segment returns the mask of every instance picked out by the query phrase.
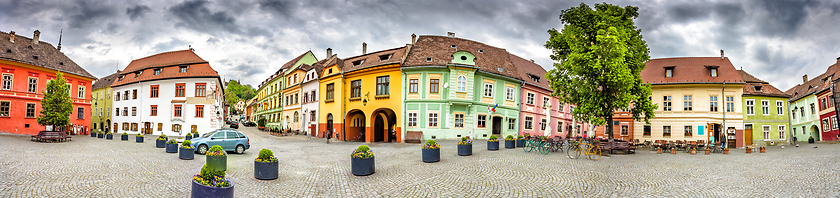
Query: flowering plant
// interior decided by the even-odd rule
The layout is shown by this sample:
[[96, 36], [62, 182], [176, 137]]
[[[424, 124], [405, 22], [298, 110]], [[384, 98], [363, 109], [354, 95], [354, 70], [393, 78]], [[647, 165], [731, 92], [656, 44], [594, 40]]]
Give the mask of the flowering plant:
[[517, 138], [517, 140], [523, 140], [524, 139], [522, 135], [518, 135]]
[[254, 161], [266, 163], [270, 162], [274, 162], [278, 161], [273, 154], [273, 153], [271, 150], [267, 149], [261, 149], [258, 156]]
[[193, 149], [193, 147], [191, 147], [191, 141], [189, 140], [184, 140], [186, 141], [182, 142], [181, 147], [185, 149]]
[[142, 133], [138, 133], [137, 132], [136, 137], [143, 137]]
[[164, 134], [160, 135], [157, 139], [158, 140], [164, 140], [164, 141], [168, 139], [166, 135]]
[[459, 141], [458, 145], [472, 145], [471, 141], [467, 138], [466, 137], [462, 137], [460, 143]]
[[508, 135], [505, 139], [505, 141], [514, 141], [515, 139], [512, 135]]
[[366, 158], [370, 158], [374, 157], [374, 154], [370, 148], [366, 145], [362, 145], [358, 147], [351, 155], [352, 158], [362, 158], [362, 159]]
[[438, 149], [440, 148], [439, 144], [435, 143], [437, 142], [433, 140], [428, 140], [422, 147], [422, 149]]
[[123, 136], [127, 136], [129, 135], [125, 132], [124, 132], [120, 135]]
[[525, 140], [526, 139], [530, 139], [530, 134], [526, 133], [524, 135]]
[[489, 139], [486, 141], [491, 142], [498, 142], [498, 140], [496, 136], [495, 135], [491, 135]]
[[217, 145], [213, 145], [215, 146], [212, 146], [206, 154], [206, 155], [211, 156], [226, 156], [226, 153], [221, 146]]
[[105, 132], [101, 131], [98, 131], [95, 133], [99, 134], [103, 134]]
[[106, 135], [112, 135], [112, 133], [110, 131], [105, 134]]
[[170, 139], [165, 143], [168, 144], [177, 144], [176, 140], [174, 139]]
[[200, 174], [195, 175], [193, 178], [194, 181], [202, 185], [213, 187], [221, 188], [230, 187], [231, 185], [229, 180], [225, 178], [225, 171], [217, 171], [210, 168], [205, 164], [202, 168]]

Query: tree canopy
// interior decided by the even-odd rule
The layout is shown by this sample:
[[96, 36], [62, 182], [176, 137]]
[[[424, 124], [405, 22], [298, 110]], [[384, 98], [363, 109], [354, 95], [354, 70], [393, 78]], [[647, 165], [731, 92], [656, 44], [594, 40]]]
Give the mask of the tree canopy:
[[42, 108], [36, 120], [39, 125], [56, 127], [61, 126], [65, 126], [70, 124], [70, 116], [72, 112], [72, 101], [70, 98], [70, 94], [69, 85], [64, 77], [62, 72], [58, 72], [55, 79], [47, 81], [46, 89], [41, 93], [44, 95], [41, 101], [41, 106]]
[[[647, 124], [654, 115], [652, 111], [658, 107], [650, 102], [651, 86], [642, 81], [640, 74], [649, 58], [649, 49], [641, 34], [641, 30], [636, 27], [633, 20], [639, 16], [638, 8], [631, 6], [621, 7], [605, 3], [595, 5], [595, 10], [583, 3], [578, 6], [561, 11], [560, 20], [565, 26], [559, 31], [552, 29], [548, 31], [550, 38], [544, 46], [552, 51], [551, 59], [558, 62], [546, 75], [553, 90], [553, 95], [563, 102], [576, 104], [573, 114], [577, 120], [602, 125], [611, 120], [615, 110], [629, 109], [634, 120], [639, 121], [643, 119]], [[612, 132], [612, 123], [608, 123], [608, 133]]]
[[240, 99], [246, 101], [252, 98], [256, 95], [256, 90], [250, 85], [241, 85], [238, 81], [234, 80], [230, 80], [227, 84], [225, 90], [225, 99], [228, 103], [232, 105], [236, 103]]

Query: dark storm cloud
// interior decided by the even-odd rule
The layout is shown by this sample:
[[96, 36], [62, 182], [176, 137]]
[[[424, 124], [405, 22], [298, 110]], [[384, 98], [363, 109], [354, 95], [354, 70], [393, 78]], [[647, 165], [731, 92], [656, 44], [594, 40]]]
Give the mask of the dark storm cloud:
[[298, 1], [294, 0], [260, 0], [258, 3], [261, 9], [276, 15], [283, 16], [284, 18], [288, 18], [292, 16], [297, 6]]
[[70, 28], [79, 29], [83, 29], [92, 26], [94, 26], [107, 19], [116, 15], [116, 11], [114, 7], [111, 7], [102, 2], [96, 1], [79, 0], [74, 2], [76, 3], [72, 7], [75, 11], [67, 18], [69, 19], [68, 24]]
[[213, 33], [219, 32], [242, 33], [236, 19], [225, 11], [212, 11], [207, 7], [210, 2], [202, 0], [189, 0], [181, 3], [177, 4], [169, 9], [169, 14], [174, 15], [179, 20], [176, 24], [176, 26], [183, 26], [200, 32]]
[[132, 21], [137, 19], [138, 18], [142, 17], [147, 13], [151, 11], [151, 8], [145, 5], [135, 5], [135, 6], [127, 8], [126, 9], [126, 13]]
[[758, 31], [770, 36], [788, 36], [797, 31], [802, 22], [808, 15], [808, 9], [817, 4], [817, 1], [800, 1], [778, 0], [776, 1], [769, 1], [753, 2], [763, 10], [767, 12], [767, 15], [759, 19], [759, 26], [762, 30]]
[[166, 42], [160, 42], [153, 46], [155, 53], [167, 52], [168, 51], [181, 50], [188, 49], [190, 44], [186, 41], [176, 38], [171, 38], [170, 41]]

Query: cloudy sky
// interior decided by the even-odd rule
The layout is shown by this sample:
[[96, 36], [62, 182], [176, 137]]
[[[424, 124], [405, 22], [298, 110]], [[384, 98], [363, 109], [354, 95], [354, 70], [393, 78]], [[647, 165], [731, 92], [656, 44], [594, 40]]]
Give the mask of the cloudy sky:
[[[287, 61], [311, 49], [319, 59], [325, 58], [325, 48], [332, 48], [339, 57], [349, 57], [361, 54], [361, 43], [366, 41], [370, 52], [410, 44], [410, 35], [443, 35], [453, 31], [459, 37], [478, 41], [502, 48], [527, 59], [532, 59], [547, 68], [551, 67], [550, 52], [542, 46], [548, 38], [547, 29], [563, 27], [558, 18], [562, 10], [579, 5], [580, 1], [532, 0], [502, 1], [479, 0], [471, 1], [418, 1], [242, 0], [172, 0], [150, 1], [124, 0], [113, 1], [91, 0], [0, 0], [0, 32], [14, 31], [29, 38], [36, 29], [42, 31], [41, 40], [58, 44], [60, 28], [64, 30], [62, 49], [68, 56], [95, 76], [102, 77], [125, 67], [131, 60], [167, 51], [187, 49], [189, 45], [227, 79], [241, 79], [245, 83], [257, 85]], [[821, 1], [639, 1], [617, 0], [608, 3], [622, 6], [631, 5], [639, 7], [641, 15], [636, 22], [649, 46], [652, 58], [718, 56], [722, 48], [734, 64], [784, 90], [801, 82], [801, 76], [807, 74], [812, 77], [823, 73], [840, 55], [840, 2], [827, 0]], [[592, 5], [602, 0], [582, 2]]]

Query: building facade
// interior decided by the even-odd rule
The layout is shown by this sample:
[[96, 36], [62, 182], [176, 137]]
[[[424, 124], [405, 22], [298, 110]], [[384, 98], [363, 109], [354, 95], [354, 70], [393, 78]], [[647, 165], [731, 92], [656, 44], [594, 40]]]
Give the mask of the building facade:
[[312, 64], [318, 61], [317, 59], [311, 51], [308, 51], [282, 65], [280, 69], [270, 76], [269, 78], [262, 82], [257, 91], [257, 95], [258, 99], [256, 111], [254, 117], [258, 120], [264, 118], [266, 119], [266, 127], [274, 129], [279, 129], [285, 127], [283, 124], [283, 116], [284, 96], [283, 92], [285, 83], [285, 75], [291, 68], [295, 68], [302, 64]]
[[[807, 75], [803, 75], [803, 83], [795, 86], [784, 93], [791, 95], [790, 96], [788, 108], [790, 117], [791, 136], [793, 136], [791, 141], [803, 142], [807, 142], [809, 138], [814, 138], [815, 141], [822, 141], [827, 136], [835, 135], [834, 139], [828, 138], [831, 140], [837, 140], [836, 134], [832, 133], [831, 117], [833, 107], [829, 108], [826, 100], [826, 108], [822, 108], [819, 100], [826, 99], [830, 101], [832, 80], [837, 78], [838, 63], [828, 67], [826, 71], [815, 78], [809, 79]], [[822, 121], [825, 117], [825, 122]]]
[[109, 131], [111, 128], [112, 95], [113, 93], [110, 85], [115, 81], [119, 74], [119, 70], [115, 73], [99, 79], [94, 82], [92, 88], [93, 105], [91, 119], [91, 125], [93, 130], [98, 131]]
[[116, 80], [111, 86], [114, 92], [113, 99], [113, 105], [114, 111], [112, 131], [116, 133], [127, 132], [127, 133], [164, 134], [171, 136], [179, 136], [192, 131], [197, 131], [202, 134], [223, 127], [223, 119], [225, 115], [223, 84], [217, 72], [210, 66], [208, 62], [202, 59], [191, 50], [166, 52], [134, 60], [120, 73]]
[[759, 79], [742, 70], [738, 70], [742, 78], [746, 83], [743, 88], [742, 107], [744, 110], [744, 145], [769, 146], [783, 145], [788, 144], [789, 128], [789, 124], [787, 106], [788, 95], [771, 85], [767, 82]]
[[650, 126], [643, 122], [634, 122], [634, 139], [652, 142], [656, 140], [671, 141], [683, 140], [690, 141], [702, 140], [709, 142], [710, 136], [732, 148], [743, 146], [743, 133], [742, 96], [745, 83], [738, 72], [722, 52], [721, 57], [696, 57], [652, 59], [646, 63], [646, 68], [640, 73], [644, 82], [652, 84], [652, 101], [659, 106], [654, 112], [656, 116], [650, 120]]
[[62, 126], [56, 129], [76, 133], [88, 131], [91, 125], [91, 107], [93, 103], [91, 95], [92, 81], [97, 79], [60, 51], [60, 43], [57, 49], [52, 44], [38, 40], [41, 32], [36, 30], [32, 38], [28, 38], [18, 35], [13, 31], [8, 33], [0, 31], [0, 49], [4, 50], [0, 55], [0, 132], [6, 132], [16, 134], [35, 134], [47, 128], [38, 124], [35, 118], [41, 113], [41, 100], [48, 81], [55, 79], [58, 72], [62, 72], [67, 81], [72, 102], [72, 112], [70, 116], [70, 126]]
[[345, 130], [344, 123], [345, 102], [346, 96], [344, 91], [346, 87], [342, 72], [344, 67], [344, 63], [342, 59], [336, 57], [325, 63], [323, 72], [319, 76], [319, 85], [318, 92], [319, 97], [318, 106], [319, 111], [318, 114], [319, 130], [323, 130], [325, 135], [330, 135], [338, 140], [347, 140]]
[[317, 137], [325, 137], [325, 133], [319, 128], [319, 106], [320, 96], [319, 89], [320, 85], [319, 83], [320, 75], [323, 71], [324, 65], [335, 60], [337, 58], [331, 54], [331, 49], [328, 49], [326, 59], [319, 61], [312, 65], [305, 64], [301, 66], [302, 70], [306, 72], [303, 78], [301, 85], [302, 99], [301, 98], [302, 120], [302, 129], [310, 135]]

